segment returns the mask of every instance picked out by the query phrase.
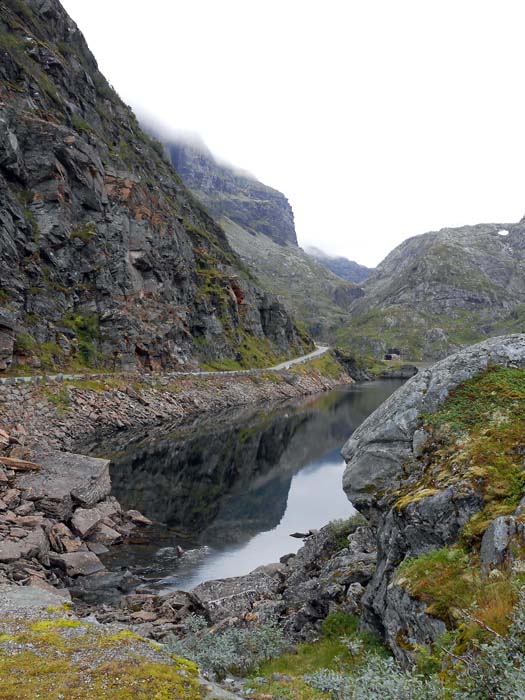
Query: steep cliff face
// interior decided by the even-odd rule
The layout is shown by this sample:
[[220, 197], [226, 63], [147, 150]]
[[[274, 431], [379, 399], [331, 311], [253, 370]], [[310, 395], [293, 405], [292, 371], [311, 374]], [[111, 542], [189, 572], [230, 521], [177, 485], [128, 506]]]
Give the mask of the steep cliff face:
[[465, 645], [494, 625], [502, 632], [508, 623], [523, 564], [525, 489], [523, 478], [523, 440], [525, 381], [525, 334], [496, 337], [463, 350], [414, 376], [361, 424], [342, 449], [347, 463], [343, 484], [348, 497], [375, 527], [378, 547], [377, 568], [362, 600], [364, 624], [382, 635], [401, 662], [408, 664], [416, 658], [421, 645], [432, 646], [448, 630], [455, 631], [454, 644]]
[[277, 295], [290, 314], [305, 325], [309, 333], [325, 342], [332, 342], [335, 331], [348, 321], [348, 310], [352, 302], [362, 294], [360, 288], [339, 278], [298, 247], [292, 210], [285, 196], [231, 167], [218, 163], [204, 144], [170, 141], [165, 144], [172, 161], [186, 185], [198, 200], [212, 212], [222, 226], [233, 249], [267, 292]]
[[260, 292], [231, 249], [220, 227], [186, 190], [158, 144], [143, 133], [134, 116], [102, 76], [84, 38], [57, 0], [8, 0], [0, 5], [0, 370], [18, 363], [46, 369], [68, 366], [103, 364], [112, 367], [178, 367], [202, 359], [231, 358], [239, 363], [299, 352], [309, 342], [297, 334], [295, 327], [275, 298]]
[[347, 281], [358, 285], [364, 282], [371, 274], [374, 270], [341, 256], [330, 256], [323, 251], [316, 247], [310, 246], [305, 248], [305, 252], [324, 267], [332, 272], [339, 277]]
[[365, 293], [351, 308], [352, 321], [341, 334], [341, 340], [381, 356], [390, 347], [398, 347], [408, 359], [439, 359], [464, 345], [506, 332], [521, 332], [525, 326], [525, 224], [523, 220], [516, 224], [483, 224], [429, 233], [409, 239], [396, 248], [377, 268], [363, 286]]
[[286, 197], [278, 191], [263, 184], [248, 174], [218, 162], [204, 144], [171, 141], [166, 143], [166, 148], [173, 164], [185, 184], [211, 213], [218, 219], [226, 217], [253, 234], [259, 233], [267, 236], [277, 243], [297, 245], [293, 211]]

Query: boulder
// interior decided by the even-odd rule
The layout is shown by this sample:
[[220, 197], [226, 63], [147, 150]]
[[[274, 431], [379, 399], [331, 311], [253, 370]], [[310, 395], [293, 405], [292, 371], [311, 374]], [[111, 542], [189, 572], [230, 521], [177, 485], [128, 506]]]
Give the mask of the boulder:
[[105, 501], [100, 503], [90, 508], [76, 508], [71, 519], [71, 524], [74, 531], [83, 538], [86, 537], [95, 530], [101, 521], [114, 515], [120, 512], [120, 507], [115, 498], [110, 498]]
[[400, 487], [405, 475], [404, 468], [421, 448], [420, 435], [414, 441], [415, 433], [421, 426], [422, 414], [435, 412], [450, 392], [462, 382], [471, 378], [493, 365], [525, 368], [525, 333], [510, 336], [496, 337], [465, 349], [437, 363], [430, 368], [422, 370], [395, 392], [359, 426], [343, 447], [342, 454], [347, 463], [343, 481], [343, 486], [349, 499], [358, 510], [371, 517], [377, 516], [377, 505], [383, 495], [394, 491]]
[[239, 616], [250, 610], [254, 601], [265, 598], [271, 598], [276, 592], [280, 583], [274, 578], [260, 571], [243, 576], [204, 582], [191, 591], [192, 595], [207, 611], [212, 622], [217, 622], [227, 617]]
[[26, 536], [21, 539], [14, 540], [6, 539], [0, 541], [0, 562], [5, 563], [13, 562], [22, 558], [26, 559], [34, 557], [40, 560], [46, 560], [49, 550], [49, 543], [43, 528], [38, 527], [33, 530], [28, 532]]
[[[494, 338], [464, 349], [414, 376], [363, 422], [343, 447], [342, 453], [347, 463], [343, 484], [348, 497], [356, 507], [368, 517], [377, 533], [377, 566], [361, 600], [363, 626], [377, 633], [389, 645], [397, 659], [407, 666], [412, 660], [411, 649], [436, 642], [445, 630], [444, 624], [426, 614], [424, 605], [410, 596], [396, 576], [399, 565], [407, 558], [416, 557], [456, 543], [465, 524], [483, 508], [483, 496], [464, 485], [454, 485], [438, 490], [431, 489], [421, 498], [408, 503], [401, 509], [394, 508], [397, 489], [403, 485], [408, 488], [412, 480], [417, 481], [423, 466], [427, 436], [422, 428], [423, 416], [437, 411], [450, 392], [460, 384], [493, 366], [525, 368], [525, 334]], [[485, 533], [481, 549], [482, 566], [485, 572], [509, 559], [510, 544], [517, 533], [516, 518], [502, 517], [495, 520]]]
[[23, 473], [18, 477], [17, 486], [22, 490], [26, 500], [36, 501], [39, 509], [48, 515], [62, 521], [66, 521], [71, 517], [75, 502], [85, 507], [91, 507], [109, 495], [111, 486], [109, 472], [109, 460], [95, 458], [71, 453], [36, 449], [34, 458], [41, 468], [38, 472]]
[[64, 571], [67, 575], [72, 577], [81, 576], [87, 576], [107, 570], [97, 556], [93, 552], [87, 551], [78, 552], [59, 554], [51, 554], [50, 559], [51, 563]]

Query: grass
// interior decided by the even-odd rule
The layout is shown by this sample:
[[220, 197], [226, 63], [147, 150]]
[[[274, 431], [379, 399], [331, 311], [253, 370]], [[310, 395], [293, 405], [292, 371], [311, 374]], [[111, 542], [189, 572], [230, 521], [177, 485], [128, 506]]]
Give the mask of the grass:
[[3, 618], [0, 639], [0, 676], [2, 680], [0, 694], [4, 700], [32, 700], [39, 698], [77, 700], [170, 700], [175, 697], [181, 700], [201, 700], [202, 696], [196, 679], [197, 667], [190, 662], [163, 654], [156, 655], [151, 644], [130, 632], [113, 633], [102, 626], [95, 626], [70, 619], [45, 619], [35, 622], [24, 620], [11, 620]]
[[354, 532], [357, 528], [367, 524], [367, 520], [359, 512], [345, 520], [335, 520], [328, 524], [336, 538], [336, 546], [338, 550], [342, 549], [348, 546], [348, 536]]
[[[257, 696], [266, 698], [270, 695], [278, 700], [316, 700], [326, 696], [307, 685], [302, 677], [307, 674], [323, 669], [339, 670], [343, 667], [347, 672], [361, 664], [367, 652], [388, 656], [387, 650], [373, 634], [358, 631], [359, 621], [357, 617], [346, 613], [337, 612], [329, 614], [323, 622], [320, 640], [310, 643], [300, 643], [294, 652], [285, 654], [262, 665], [257, 672]], [[360, 645], [360, 652], [354, 656], [349, 650], [345, 640], [359, 641]], [[253, 680], [248, 684], [253, 688]]]
[[509, 571], [500, 571], [498, 576], [483, 578], [480, 571], [478, 555], [459, 544], [430, 552], [417, 558], [407, 560], [401, 564], [396, 574], [395, 583], [403, 587], [415, 598], [425, 603], [427, 614], [440, 619], [446, 624], [448, 629], [456, 631], [455, 647], [457, 651], [463, 650], [475, 640], [479, 642], [492, 640], [493, 635], [487, 631], [487, 627], [502, 635], [506, 633], [511, 621], [512, 610], [517, 602], [519, 586], [523, 584], [520, 576], [514, 575]]
[[95, 224], [89, 223], [84, 226], [75, 229], [71, 232], [70, 236], [70, 240], [74, 240], [77, 239], [82, 241], [86, 246], [96, 234]]
[[488, 525], [496, 516], [512, 514], [525, 492], [525, 473], [523, 469], [523, 436], [525, 432], [525, 370], [500, 367], [491, 369], [458, 386], [448, 397], [438, 412], [424, 417], [424, 428], [431, 436], [425, 459], [425, 467], [418, 483], [399, 493], [395, 507], [399, 511], [452, 485], [478, 493], [483, 498], [483, 507], [464, 528], [462, 538], [465, 544], [477, 548]]

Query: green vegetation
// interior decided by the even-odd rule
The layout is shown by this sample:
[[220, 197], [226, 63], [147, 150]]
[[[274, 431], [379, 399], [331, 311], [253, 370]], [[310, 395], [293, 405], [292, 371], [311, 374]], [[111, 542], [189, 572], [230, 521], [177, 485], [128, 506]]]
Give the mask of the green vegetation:
[[407, 560], [399, 567], [395, 582], [407, 589], [411, 595], [427, 604], [426, 613], [444, 621], [449, 629], [456, 630], [456, 649], [459, 645], [462, 650], [475, 639], [479, 641], [486, 641], [491, 638], [487, 631], [487, 626], [499, 634], [505, 634], [510, 624], [512, 611], [517, 601], [520, 581], [520, 577], [504, 572], [493, 578], [482, 578], [480, 571], [479, 560], [476, 553], [467, 551], [464, 547], [459, 545], [430, 552], [415, 559]]
[[94, 223], [89, 223], [81, 227], [73, 230], [70, 235], [70, 240], [74, 240], [77, 239], [81, 240], [84, 244], [88, 244], [94, 235], [96, 235], [96, 229]]
[[69, 314], [62, 319], [62, 324], [66, 327], [74, 331], [77, 336], [80, 357], [84, 365], [90, 367], [103, 363], [103, 359], [97, 348], [97, 344], [99, 336], [99, 319], [97, 314], [93, 313], [88, 313], [82, 314], [73, 312]]
[[0, 695], [4, 700], [32, 700], [41, 697], [57, 700], [62, 698], [70, 700], [170, 700], [175, 697], [184, 700], [201, 700], [202, 694], [196, 679], [198, 669], [190, 662], [155, 650], [150, 643], [129, 632], [117, 632], [103, 625], [94, 626], [69, 619], [45, 619], [35, 622], [17, 619], [13, 620], [4, 617], [1, 624], [0, 643], [0, 676], [2, 680]]
[[45, 389], [44, 393], [48, 401], [56, 407], [58, 414], [62, 414], [70, 408], [71, 404], [71, 397], [68, 389], [64, 386], [59, 386], [61, 387], [50, 389]]
[[14, 350], [15, 354], [24, 355], [31, 355], [34, 351], [36, 346], [36, 342], [33, 337], [29, 334], [25, 332], [22, 332], [16, 335], [15, 340]]
[[336, 537], [336, 545], [338, 549], [342, 549], [348, 546], [348, 536], [354, 532], [357, 528], [367, 524], [367, 520], [359, 512], [345, 520], [334, 520], [328, 525]]
[[72, 113], [70, 118], [72, 127], [81, 135], [88, 135], [94, 132], [94, 130], [90, 124], [76, 114]]
[[291, 370], [293, 373], [305, 375], [310, 374], [313, 372], [332, 379], [336, 380], [340, 379], [344, 371], [342, 367], [331, 352], [327, 352], [321, 356], [312, 359], [307, 362], [292, 366]]
[[248, 682], [250, 687], [256, 686], [260, 696], [271, 696], [284, 700], [315, 700], [326, 697], [324, 693], [312, 688], [305, 679], [305, 675], [325, 670], [336, 672], [343, 668], [348, 672], [358, 669], [370, 653], [381, 658], [388, 658], [388, 653], [376, 637], [366, 632], [362, 633], [358, 632], [358, 618], [346, 613], [336, 612], [329, 615], [323, 620], [321, 639], [312, 643], [301, 643], [293, 650], [261, 665], [257, 672], [257, 676]]

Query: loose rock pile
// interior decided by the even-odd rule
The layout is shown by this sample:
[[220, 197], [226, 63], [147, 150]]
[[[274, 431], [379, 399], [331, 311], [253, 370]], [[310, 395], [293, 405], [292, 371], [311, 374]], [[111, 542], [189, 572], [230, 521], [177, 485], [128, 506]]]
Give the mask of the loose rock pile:
[[70, 597], [66, 587], [78, 585], [79, 579], [101, 576], [106, 570], [98, 556], [108, 551], [108, 547], [128, 537], [137, 526], [150, 524], [149, 520], [136, 511], [123, 512], [118, 502], [110, 496], [109, 461], [35, 447], [29, 449], [24, 429], [20, 427], [11, 434], [0, 429], [0, 583], [36, 586], [50, 590], [59, 589], [61, 596]]
[[312, 640], [319, 635], [322, 621], [331, 611], [340, 610], [352, 613], [358, 612], [360, 598], [375, 569], [376, 554], [375, 541], [371, 529], [361, 525], [348, 535], [346, 546], [341, 546], [340, 538], [332, 526], [328, 525], [309, 536], [297, 554], [286, 555], [280, 562], [259, 567], [248, 575], [205, 582], [188, 592], [179, 591], [162, 596], [149, 592], [137, 592], [122, 597], [119, 608], [108, 605], [86, 607], [84, 613], [94, 615], [102, 622], [122, 622], [132, 625], [134, 631], [146, 637], [161, 639], [172, 633], [179, 634], [184, 631], [184, 620], [191, 614], [201, 615], [207, 619], [212, 633], [228, 626], [279, 622], [289, 639]]

